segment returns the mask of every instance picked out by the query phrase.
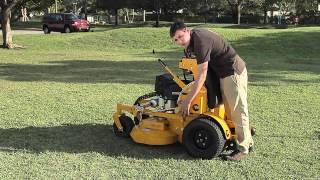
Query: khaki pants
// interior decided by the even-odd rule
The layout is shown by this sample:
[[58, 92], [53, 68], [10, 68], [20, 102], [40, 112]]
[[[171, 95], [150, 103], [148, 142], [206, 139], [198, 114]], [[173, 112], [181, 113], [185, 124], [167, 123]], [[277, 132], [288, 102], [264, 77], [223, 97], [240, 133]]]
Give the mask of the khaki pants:
[[247, 100], [247, 72], [246, 67], [241, 74], [233, 73], [235, 74], [230, 76], [220, 79], [220, 83], [223, 100], [225, 106], [226, 112], [228, 119], [232, 119], [235, 124], [235, 134], [236, 132], [239, 147], [238, 148], [241, 152], [245, 153], [249, 153], [249, 147], [253, 145], [253, 141], [249, 125], [248, 105]]

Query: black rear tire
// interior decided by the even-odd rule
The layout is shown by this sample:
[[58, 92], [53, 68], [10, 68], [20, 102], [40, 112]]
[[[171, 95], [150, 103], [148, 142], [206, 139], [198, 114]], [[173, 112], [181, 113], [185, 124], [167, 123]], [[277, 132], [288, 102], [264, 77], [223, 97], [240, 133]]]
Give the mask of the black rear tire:
[[116, 136], [123, 137], [130, 137], [130, 134], [134, 126], [134, 124], [131, 118], [127, 116], [123, 115], [122, 114], [119, 118], [121, 124], [123, 128], [123, 131], [119, 131], [119, 130], [115, 123], [113, 125], [113, 129]]
[[50, 34], [51, 32], [47, 26], [44, 26], [43, 28], [44, 34]]
[[64, 29], [64, 33], [70, 33], [71, 31], [70, 27], [69, 26], [65, 26]]
[[90, 26], [88, 29], [84, 30], [86, 32], [90, 32]]
[[226, 141], [222, 132], [218, 125], [208, 118], [201, 118], [194, 120], [189, 124], [187, 126], [184, 130], [183, 133], [183, 144], [190, 155], [197, 158], [208, 159], [214, 158], [215, 157], [219, 155], [223, 151]]

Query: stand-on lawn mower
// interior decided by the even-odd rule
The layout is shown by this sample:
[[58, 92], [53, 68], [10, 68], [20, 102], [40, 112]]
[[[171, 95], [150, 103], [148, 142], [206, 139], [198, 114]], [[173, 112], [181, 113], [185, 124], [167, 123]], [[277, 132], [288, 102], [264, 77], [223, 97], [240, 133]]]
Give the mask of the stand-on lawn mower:
[[[133, 105], [129, 105], [117, 104], [117, 111], [113, 114], [114, 126], [114, 133], [118, 136], [127, 137], [131, 137], [134, 142], [149, 145], [166, 145], [178, 142], [182, 143], [185, 147], [187, 151], [191, 156], [205, 159], [209, 159], [217, 156], [225, 149], [235, 146], [235, 141], [236, 137], [234, 124], [232, 120], [226, 118], [224, 106], [220, 105], [213, 109], [208, 109], [208, 105], [207, 91], [204, 85], [190, 106], [190, 115], [184, 118], [181, 113], [177, 102], [186, 98], [186, 95], [191, 91], [194, 81], [186, 79], [186, 75], [183, 81], [169, 69], [164, 62], [159, 59], [160, 64], [166, 69], [167, 73], [156, 77], [155, 92], [150, 93], [139, 97]], [[194, 79], [198, 74], [196, 59], [183, 58], [179, 63], [179, 68], [186, 72], [190, 73]], [[251, 133], [255, 134], [255, 129], [251, 127]]]

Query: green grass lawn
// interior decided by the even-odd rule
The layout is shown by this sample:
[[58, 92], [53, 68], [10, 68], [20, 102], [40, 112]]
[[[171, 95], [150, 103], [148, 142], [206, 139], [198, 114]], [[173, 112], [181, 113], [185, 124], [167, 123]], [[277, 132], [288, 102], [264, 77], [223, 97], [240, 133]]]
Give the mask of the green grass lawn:
[[[180, 144], [161, 147], [155, 147], [135, 144], [131, 140], [115, 137], [112, 131], [112, 115], [118, 103], [132, 104], [137, 97], [153, 90], [154, 77], [164, 71], [157, 62], [157, 58], [163, 58], [173, 70], [178, 71], [177, 64], [182, 54], [181, 48], [173, 44], [168, 36], [168, 27], [157, 28], [147, 27], [134, 28], [130, 27], [116, 28], [108, 28], [99, 32], [41, 35], [14, 35], [14, 42], [28, 48], [17, 50], [0, 50], [0, 179], [157, 179], [311, 179], [320, 179], [320, 121], [320, 27], [305, 27], [285, 29], [268, 29], [223, 27], [207, 26], [212, 30], [216, 31], [228, 39], [242, 57], [246, 60], [249, 74], [249, 107], [251, 122], [258, 129], [255, 138], [256, 152], [240, 163], [227, 162], [218, 158], [211, 160], [192, 159]], [[153, 48], [156, 53], [152, 54]]]

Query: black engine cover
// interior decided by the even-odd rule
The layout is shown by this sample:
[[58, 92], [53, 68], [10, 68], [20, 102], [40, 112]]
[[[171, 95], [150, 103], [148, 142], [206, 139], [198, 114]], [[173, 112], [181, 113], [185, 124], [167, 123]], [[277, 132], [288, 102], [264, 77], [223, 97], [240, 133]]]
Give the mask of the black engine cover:
[[161, 74], [163, 75], [156, 76], [155, 89], [155, 90], [157, 94], [162, 96], [164, 99], [171, 100], [176, 100], [178, 99], [178, 95], [173, 95], [172, 92], [181, 92], [182, 89], [179, 87], [173, 79], [173, 78], [170, 74], [166, 73], [167, 74]]

